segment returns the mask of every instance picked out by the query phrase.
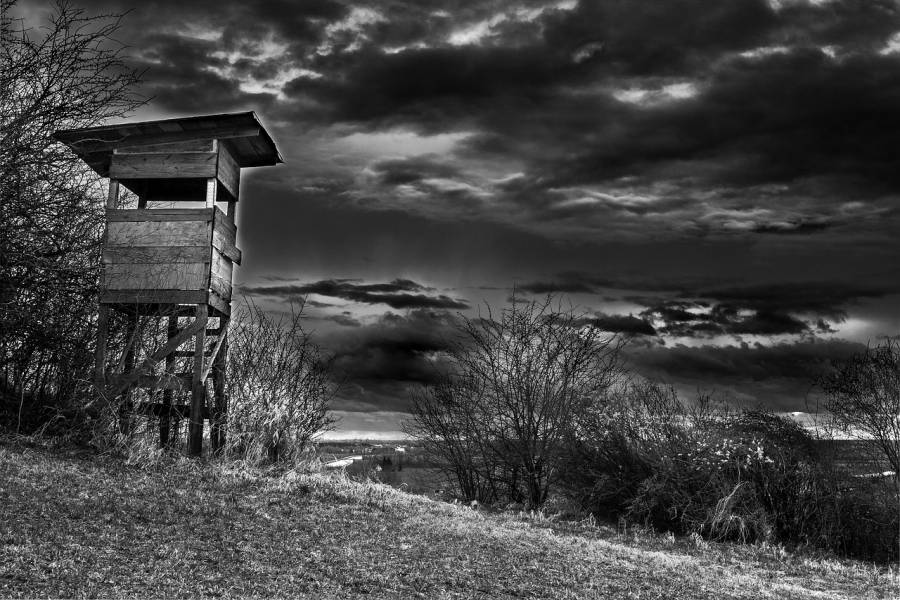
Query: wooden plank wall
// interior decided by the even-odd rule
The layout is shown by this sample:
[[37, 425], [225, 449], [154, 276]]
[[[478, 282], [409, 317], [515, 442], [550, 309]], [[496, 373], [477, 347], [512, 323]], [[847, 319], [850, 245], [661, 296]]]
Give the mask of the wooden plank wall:
[[[110, 178], [123, 180], [129, 187], [134, 187], [136, 181], [156, 180], [216, 178], [222, 191], [228, 195], [230, 200], [236, 201], [239, 195], [240, 175], [240, 168], [227, 143], [222, 143], [214, 139], [201, 139], [180, 142], [146, 145], [135, 145], [123, 148], [117, 148], [112, 155], [109, 174]], [[145, 183], [145, 193], [154, 200], [164, 200], [164, 195], [155, 187], [166, 186], [165, 182], [158, 181], [154, 183]]]
[[208, 290], [212, 248], [212, 228], [215, 209], [163, 210], [111, 210], [107, 211], [108, 231], [103, 253], [104, 272], [103, 285], [105, 290]]
[[241, 254], [235, 245], [236, 235], [236, 228], [227, 215], [216, 208], [214, 219], [212, 242], [213, 247], [210, 280], [210, 288], [212, 292], [220, 297], [225, 303], [229, 303], [231, 299], [232, 289], [233, 263], [240, 264]]
[[211, 138], [196, 139], [165, 143], [121, 145], [115, 148], [114, 153], [119, 154], [167, 153], [186, 152], [211, 152], [215, 151], [215, 140]]
[[110, 177], [122, 180], [141, 179], [202, 178], [216, 177], [218, 153], [213, 152], [181, 152], [177, 153], [152, 153], [114, 154], [111, 161], [110, 170]]
[[232, 200], [237, 200], [239, 196], [240, 168], [237, 163], [232, 154], [227, 143], [219, 143], [219, 151], [217, 177], [225, 191], [230, 195]]
[[180, 303], [189, 299], [196, 300], [198, 291], [218, 311], [228, 315], [232, 291], [233, 262], [240, 262], [241, 254], [235, 245], [236, 227], [219, 208], [167, 209], [107, 210], [108, 230], [103, 252], [103, 295], [101, 301], [109, 303], [143, 301]]
[[233, 269], [231, 261], [222, 255], [218, 250], [214, 249], [212, 255], [212, 266], [210, 278], [210, 287], [211, 291], [217, 294], [225, 300], [230, 302], [231, 294], [232, 273]]
[[[233, 219], [215, 207], [198, 209], [107, 210], [108, 227], [103, 252], [103, 303], [185, 303], [203, 295], [196, 303], [207, 303], [220, 313], [229, 314], [232, 289], [233, 263], [241, 263], [241, 251], [235, 246], [236, 230]], [[187, 200], [204, 201], [199, 184], [196, 199], [190, 191], [194, 181], [205, 186], [207, 207], [212, 207], [217, 199], [227, 203], [232, 214], [239, 194], [240, 168], [228, 144], [212, 138], [117, 147], [111, 156], [110, 177], [138, 189], [143, 201]]]

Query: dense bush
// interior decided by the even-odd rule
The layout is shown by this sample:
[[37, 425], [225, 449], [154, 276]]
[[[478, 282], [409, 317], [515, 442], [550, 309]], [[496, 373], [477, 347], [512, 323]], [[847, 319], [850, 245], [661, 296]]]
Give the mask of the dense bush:
[[80, 382], [90, 378], [95, 336], [96, 301], [105, 197], [98, 177], [77, 156], [51, 137], [56, 130], [97, 125], [109, 119], [126, 115], [142, 103], [131, 91], [139, 75], [129, 67], [115, 36], [120, 22], [117, 16], [90, 16], [65, 2], [56, 3], [42, 27], [33, 27], [12, 17], [17, 9], [15, 0], [0, 0], [0, 160], [0, 424], [25, 432], [46, 424], [58, 411], [78, 404], [85, 394]]
[[296, 458], [303, 452], [314, 435], [328, 428], [333, 422], [327, 411], [329, 401], [333, 393], [328, 364], [303, 328], [301, 310], [293, 308], [291, 313], [278, 316], [267, 313], [253, 303], [247, 302], [234, 312], [228, 338], [228, 374], [227, 453], [255, 460], [273, 461]]
[[713, 540], [762, 541], [819, 547], [854, 556], [876, 559], [896, 558], [900, 515], [896, 513], [897, 500], [890, 487], [877, 480], [855, 477], [839, 469], [819, 452], [817, 443], [808, 432], [791, 420], [761, 411], [731, 412], [704, 399], [687, 407], [670, 388], [648, 383], [633, 383], [609, 397], [586, 414], [569, 445], [570, 461], [564, 480], [568, 491], [588, 510], [599, 517], [617, 517], [679, 534], [697, 534]]

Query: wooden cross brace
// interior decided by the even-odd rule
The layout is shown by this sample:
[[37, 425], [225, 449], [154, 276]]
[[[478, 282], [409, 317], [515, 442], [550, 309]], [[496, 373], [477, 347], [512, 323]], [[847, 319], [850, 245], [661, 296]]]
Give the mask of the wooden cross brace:
[[114, 385], [106, 389], [107, 398], [113, 398], [123, 392], [143, 375], [148, 373], [161, 361], [194, 335], [206, 328], [208, 318], [198, 318], [178, 333], [175, 337], [171, 338], [162, 347], [146, 358], [129, 374], [116, 381]]

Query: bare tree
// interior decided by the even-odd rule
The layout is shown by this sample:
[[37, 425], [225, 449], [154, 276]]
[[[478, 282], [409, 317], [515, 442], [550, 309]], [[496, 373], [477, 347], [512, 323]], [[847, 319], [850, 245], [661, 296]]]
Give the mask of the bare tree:
[[13, 394], [23, 402], [26, 397], [58, 405], [70, 399], [78, 377], [89, 369], [99, 262], [98, 252], [103, 223], [103, 206], [98, 177], [51, 137], [56, 130], [95, 125], [109, 118], [123, 116], [142, 103], [130, 90], [140, 75], [125, 65], [121, 45], [112, 38], [120, 23], [120, 15], [89, 16], [66, 2], [55, 4], [45, 26], [33, 29], [13, 17], [16, 0], [0, 0], [0, 176], [0, 389], [0, 397]]
[[577, 418], [611, 385], [618, 373], [618, 352], [623, 340], [604, 332], [584, 316], [549, 297], [542, 302], [514, 302], [495, 319], [489, 308], [486, 318], [462, 319], [459, 329], [459, 340], [451, 351], [452, 371], [449, 382], [441, 388], [420, 396], [414, 408], [414, 429], [452, 456], [454, 446], [470, 453], [470, 462], [476, 470], [481, 467], [480, 477], [490, 481], [513, 501], [519, 493], [531, 508], [541, 505], [559, 474], [565, 440], [572, 434]]
[[233, 316], [230, 330], [227, 385], [228, 399], [228, 450], [252, 458], [273, 461], [298, 455], [316, 433], [329, 429], [335, 421], [328, 413], [328, 403], [334, 391], [329, 375], [329, 365], [302, 326], [302, 310], [293, 306], [290, 315], [274, 316], [248, 300]]
[[[492, 459], [494, 454], [485, 451], [485, 438], [477, 420], [481, 414], [478, 407], [479, 395], [466, 388], [467, 379], [441, 377], [437, 383], [422, 388], [413, 393], [412, 413], [415, 420], [403, 424], [405, 431], [421, 443], [426, 453], [435, 459], [440, 469], [451, 481], [455, 482], [460, 493], [464, 498], [492, 504], [501, 495], [498, 466]], [[509, 490], [508, 497], [516, 492]]]
[[835, 369], [824, 377], [820, 383], [826, 395], [825, 407], [840, 430], [858, 439], [869, 440], [882, 458], [879, 463], [886, 461], [895, 474], [895, 480], [900, 482], [900, 341], [890, 340], [836, 365]]

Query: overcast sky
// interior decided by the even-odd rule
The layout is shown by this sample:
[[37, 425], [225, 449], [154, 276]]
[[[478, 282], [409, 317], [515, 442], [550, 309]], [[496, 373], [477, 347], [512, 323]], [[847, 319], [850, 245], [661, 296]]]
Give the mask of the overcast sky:
[[[120, 34], [136, 66], [146, 70], [142, 91], [153, 99], [133, 120], [255, 110], [275, 139], [286, 164], [244, 172], [238, 237], [246, 260], [235, 276], [245, 292], [273, 310], [307, 296], [308, 326], [332, 353], [345, 384], [336, 403], [345, 431], [394, 432], [408, 405], [407, 390], [434, 377], [430, 360], [443, 348], [452, 316], [484, 306], [503, 307], [514, 285], [525, 299], [562, 292], [605, 328], [631, 337], [628, 356], [634, 371], [674, 384], [687, 395], [699, 388], [782, 411], [805, 410], [811, 382], [827, 363], [900, 331], [900, 9], [895, 1], [609, 0], [548, 3], [485, 1], [292, 2], [117, 0], [79, 3], [92, 12], [130, 10]], [[24, 6], [33, 16], [45, 9], [36, 3]]]

